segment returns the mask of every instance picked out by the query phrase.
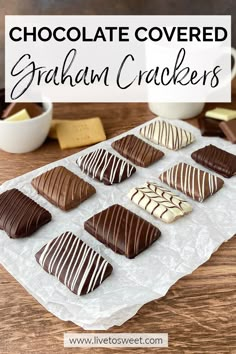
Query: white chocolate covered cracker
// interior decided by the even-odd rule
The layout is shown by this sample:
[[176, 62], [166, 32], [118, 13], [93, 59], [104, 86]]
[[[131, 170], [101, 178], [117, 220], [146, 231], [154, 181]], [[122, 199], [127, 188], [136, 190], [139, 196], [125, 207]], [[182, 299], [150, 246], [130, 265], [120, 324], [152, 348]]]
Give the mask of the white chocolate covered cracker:
[[154, 183], [146, 182], [142, 187], [134, 188], [128, 193], [128, 197], [137, 205], [148, 212], [152, 215], [166, 223], [170, 223], [174, 221], [180, 217], [191, 212], [193, 207], [187, 202], [175, 194], [165, 188]]
[[162, 120], [158, 120], [153, 122], [146, 126], [140, 129], [140, 134], [145, 138], [155, 143], [163, 146], [169, 149], [174, 150], [178, 150], [192, 143], [195, 139], [194, 135], [190, 132], [166, 122]]

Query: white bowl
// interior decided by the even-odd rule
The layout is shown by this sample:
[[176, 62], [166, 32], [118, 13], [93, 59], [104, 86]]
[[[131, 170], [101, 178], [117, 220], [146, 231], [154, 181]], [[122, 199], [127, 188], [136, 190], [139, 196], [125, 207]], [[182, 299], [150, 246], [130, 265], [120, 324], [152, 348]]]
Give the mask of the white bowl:
[[202, 111], [204, 107], [205, 103], [201, 102], [193, 102], [195, 103], [188, 102], [184, 103], [180, 102], [161, 103], [157, 102], [152, 102], [150, 103], [149, 104], [149, 109], [155, 114], [159, 116], [164, 118], [175, 119], [186, 119], [194, 117], [200, 114]]
[[41, 146], [45, 140], [48, 134], [50, 128], [52, 117], [53, 106], [51, 102], [44, 102], [43, 105], [45, 111], [40, 115], [36, 117], [29, 120], [12, 122], [8, 122], [0, 119], [0, 149], [10, 153], [26, 153], [35, 150]]

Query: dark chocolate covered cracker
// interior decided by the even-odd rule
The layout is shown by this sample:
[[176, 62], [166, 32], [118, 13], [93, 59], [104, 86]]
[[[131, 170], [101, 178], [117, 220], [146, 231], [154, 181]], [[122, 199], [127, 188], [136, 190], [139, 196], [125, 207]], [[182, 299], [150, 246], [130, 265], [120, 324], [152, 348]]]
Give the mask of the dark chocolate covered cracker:
[[149, 144], [138, 138], [134, 135], [128, 135], [113, 142], [112, 147], [119, 153], [123, 156], [128, 159], [135, 164], [142, 167], [146, 167], [159, 160], [164, 156], [163, 152], [153, 147]]
[[82, 156], [78, 157], [77, 163], [81, 170], [89, 176], [102, 182], [106, 185], [111, 185], [115, 183], [119, 183], [128, 178], [136, 171], [136, 168], [130, 164], [126, 161], [120, 158], [104, 149], [99, 149], [92, 152]]
[[120, 205], [116, 204], [111, 206], [95, 215], [86, 221], [84, 225], [85, 230], [87, 231], [102, 243], [109, 247], [115, 252], [119, 254], [124, 255], [129, 258], [133, 258], [146, 249], [155, 241], [158, 239], [161, 233], [159, 229], [137, 215]]
[[234, 155], [211, 144], [202, 148], [197, 150], [192, 153], [191, 156], [196, 162], [210, 169], [227, 178], [229, 178], [236, 174], [236, 155]]
[[46, 210], [20, 191], [16, 189], [12, 189], [6, 191], [0, 195], [0, 229], [4, 230], [11, 238], [20, 238], [24, 237], [29, 236], [39, 229], [43, 225], [47, 223], [51, 220], [51, 214]]
[[83, 295], [92, 291], [100, 285], [112, 272], [112, 266], [105, 259], [89, 246], [71, 232], [65, 232], [60, 236], [52, 240], [40, 249], [35, 256], [37, 261], [46, 272], [53, 275], [71, 291], [78, 295]]

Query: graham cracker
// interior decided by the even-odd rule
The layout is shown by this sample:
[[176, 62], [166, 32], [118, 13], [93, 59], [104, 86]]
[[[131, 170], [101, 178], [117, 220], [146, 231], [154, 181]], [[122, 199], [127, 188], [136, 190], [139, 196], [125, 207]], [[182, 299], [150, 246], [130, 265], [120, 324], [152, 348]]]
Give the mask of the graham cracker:
[[96, 118], [83, 119], [79, 120], [73, 120], [65, 122], [61, 122], [56, 124], [56, 133], [61, 149], [65, 149], [85, 146], [90, 145], [106, 140], [106, 137], [102, 123], [100, 118], [96, 117]]

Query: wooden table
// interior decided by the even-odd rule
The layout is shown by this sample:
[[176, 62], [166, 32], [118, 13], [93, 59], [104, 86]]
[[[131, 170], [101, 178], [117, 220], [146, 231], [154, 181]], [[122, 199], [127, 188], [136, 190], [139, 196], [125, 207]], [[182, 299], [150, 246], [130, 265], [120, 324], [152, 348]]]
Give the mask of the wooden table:
[[[188, 276], [181, 279], [171, 288], [166, 296], [158, 301], [154, 301], [142, 307], [136, 315], [122, 326], [112, 328], [109, 332], [169, 332], [169, 349], [150, 349], [150, 352], [171, 353], [236, 353], [236, 237], [221, 246], [208, 262]], [[73, 349], [67, 350], [63, 348], [63, 332], [83, 332], [83, 330], [72, 323], [61, 321], [47, 311], [19, 285], [20, 284], [0, 266], [0, 353], [59, 353], [117, 353], [122, 351], [115, 349]], [[149, 111], [146, 104], [117, 104], [55, 104], [54, 118], [77, 118], [97, 116], [102, 117], [108, 139], [151, 119], [154, 115]], [[39, 150], [32, 153], [21, 155], [13, 155], [0, 151], [0, 183], [37, 168], [51, 162], [77, 152], [78, 149], [61, 151], [56, 141], [48, 140]], [[236, 108], [236, 96], [234, 96], [233, 103], [223, 106]], [[145, 349], [135, 349], [135, 353], [145, 353]], [[121, 352], [130, 353], [131, 349], [126, 348]], [[196, 119], [191, 119], [190, 123], [196, 124]], [[208, 104], [206, 108], [213, 107]]]

